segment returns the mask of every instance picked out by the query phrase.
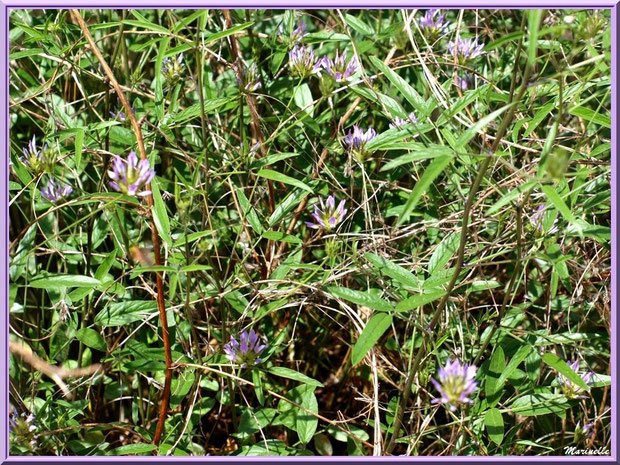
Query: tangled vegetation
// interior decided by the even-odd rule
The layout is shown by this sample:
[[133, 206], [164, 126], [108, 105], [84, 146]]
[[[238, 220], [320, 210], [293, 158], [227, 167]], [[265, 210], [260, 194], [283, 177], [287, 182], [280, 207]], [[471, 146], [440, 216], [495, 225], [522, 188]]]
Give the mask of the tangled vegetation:
[[610, 454], [610, 427], [611, 26], [609, 10], [92, 10], [10, 10], [10, 448], [13, 455], [521, 455]]

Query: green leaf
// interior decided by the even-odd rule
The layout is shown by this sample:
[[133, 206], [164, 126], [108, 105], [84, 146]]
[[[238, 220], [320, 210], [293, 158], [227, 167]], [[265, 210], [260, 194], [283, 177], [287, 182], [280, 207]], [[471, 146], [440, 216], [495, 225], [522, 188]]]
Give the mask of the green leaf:
[[375, 33], [372, 27], [371, 27], [357, 17], [350, 14], [345, 14], [345, 19], [348, 25], [353, 29], [359, 33], [365, 36], [373, 36]]
[[479, 120], [472, 126], [467, 129], [457, 140], [455, 144], [455, 149], [459, 150], [463, 149], [471, 140], [477, 133], [480, 130], [485, 127], [494, 120], [511, 106], [511, 104], [504, 106]]
[[287, 234], [283, 232], [279, 231], [273, 231], [265, 231], [262, 235], [265, 239], [291, 243], [298, 244], [303, 244], [303, 241], [299, 238], [295, 236]]
[[579, 117], [607, 128], [611, 128], [611, 118], [606, 115], [602, 115], [590, 109], [580, 106], [576, 106], [569, 109], [569, 114]]
[[254, 24], [251, 20], [250, 22], [246, 22], [232, 27], [228, 29], [217, 32], [210, 35], [205, 38], [205, 45], [206, 45], [220, 39], [224, 38], [241, 31], [246, 29]]
[[511, 413], [527, 416], [534, 416], [543, 415], [551, 413], [560, 413], [571, 407], [564, 396], [556, 394], [543, 392], [543, 393], [528, 394], [520, 397], [515, 400], [510, 407]]
[[296, 88], [294, 96], [294, 101], [300, 110], [305, 111], [308, 115], [312, 116], [314, 111], [313, 100], [312, 94], [308, 84], [304, 83]]
[[270, 217], [268, 222], [270, 226], [272, 226], [280, 222], [292, 209], [296, 208], [299, 204], [309, 193], [305, 190], [295, 190], [285, 197], [276, 207], [276, 208]]
[[511, 376], [523, 360], [525, 360], [533, 348], [528, 344], [520, 347], [516, 353], [511, 359], [506, 368], [502, 373], [497, 381], [497, 390], [502, 389], [506, 380]]
[[36, 279], [29, 282], [29, 287], [44, 289], [48, 288], [53, 289], [61, 289], [75, 287], [93, 288], [101, 284], [99, 280], [88, 276], [72, 275], [50, 275], [45, 277]]
[[451, 148], [445, 146], [433, 145], [432, 146], [426, 147], [419, 150], [415, 150], [409, 153], [400, 156], [390, 161], [380, 168], [381, 172], [391, 170], [401, 165], [411, 163], [411, 162], [451, 155], [454, 153]]
[[505, 194], [495, 203], [487, 209], [486, 214], [489, 216], [494, 214], [502, 208], [502, 207], [516, 199], [520, 195], [535, 186], [537, 182], [533, 180], [520, 185], [509, 191]]
[[[492, 399], [500, 390], [503, 386], [498, 385], [502, 373], [504, 372], [506, 367], [505, 362], [505, 357], [504, 352], [501, 346], [496, 346], [491, 358], [488, 369], [488, 373], [485, 379], [485, 392], [487, 399]], [[499, 399], [499, 397], [493, 401], [489, 401], [491, 405], [495, 405]]]
[[460, 231], [455, 233], [452, 233], [445, 237], [440, 244], [435, 250], [429, 260], [428, 266], [428, 270], [431, 275], [434, 275], [437, 271], [441, 271], [456, 252], [460, 243], [461, 237]]
[[127, 455], [140, 455], [151, 452], [157, 449], [157, 446], [153, 444], [130, 444], [121, 446], [110, 451], [108, 455], [116, 455], [120, 456]]
[[409, 311], [427, 304], [432, 302], [442, 297], [446, 294], [446, 290], [439, 290], [427, 293], [415, 295], [408, 298], [402, 301], [397, 304], [395, 310], [398, 312], [402, 312]]
[[504, 433], [504, 424], [501, 412], [495, 408], [490, 408], [486, 413], [484, 418], [484, 422], [487, 433], [492, 441], [498, 445], [500, 445], [503, 439]]
[[257, 214], [255, 210], [250, 203], [248, 199], [242, 189], [238, 189], [236, 192], [242, 210], [251, 227], [256, 233], [261, 234], [264, 229]]
[[576, 219], [566, 204], [561, 197], [554, 188], [548, 185], [541, 185], [541, 188], [549, 200], [559, 212], [563, 215], [565, 219], [571, 223], [576, 223]]
[[314, 191], [310, 187], [301, 181], [278, 172], [272, 170], [266, 169], [261, 169], [257, 174], [257, 176], [291, 185], [307, 191], [311, 193]]
[[166, 207], [159, 190], [159, 183], [155, 177], [151, 182], [151, 189], [153, 197], [153, 218], [159, 234], [166, 244], [170, 247], [174, 244], [173, 243], [170, 233], [170, 224]]
[[385, 75], [388, 79], [404, 97], [415, 109], [419, 115], [427, 115], [428, 111], [426, 102], [424, 100], [412, 86], [404, 79], [391, 69], [375, 56], [371, 56], [370, 60], [375, 67]]
[[543, 10], [539, 9], [533, 9], [528, 11], [528, 65], [533, 66], [536, 60], [536, 57], [538, 45], [538, 35], [539, 29], [543, 15]]
[[421, 283], [419, 279], [409, 271], [387, 259], [373, 253], [365, 253], [364, 256], [382, 275], [387, 276], [399, 282], [399, 283], [412, 288], [417, 289]]
[[157, 311], [157, 303], [154, 301], [128, 301], [110, 304], [96, 315], [94, 319], [95, 324], [103, 327], [120, 326], [150, 318]]
[[379, 339], [391, 325], [392, 321], [392, 316], [386, 313], [381, 313], [373, 316], [367, 323], [363, 331], [354, 346], [351, 353], [351, 359], [352, 365], [358, 364], [372, 348]]
[[85, 345], [89, 347], [103, 352], [107, 352], [107, 346], [103, 337], [96, 331], [90, 328], [82, 328], [76, 332], [76, 338]]
[[343, 287], [331, 286], [327, 289], [332, 296], [379, 311], [389, 311], [393, 310], [393, 305], [389, 302], [369, 292], [364, 292]]
[[590, 387], [585, 383], [581, 377], [571, 369], [565, 361], [561, 359], [556, 355], [552, 353], [545, 353], [542, 357], [542, 359], [545, 363], [571, 381], [572, 383], [577, 385], [586, 391], [590, 391]]
[[450, 162], [453, 158], [450, 156], [439, 156], [432, 161], [422, 175], [414, 187], [403, 209], [397, 222], [397, 226], [400, 225], [408, 219], [411, 212], [415, 207], [423, 194]]
[[312, 386], [319, 387], [323, 387], [322, 383], [314, 379], [296, 371], [285, 367], [272, 367], [268, 369], [268, 372], [274, 375], [294, 380]]

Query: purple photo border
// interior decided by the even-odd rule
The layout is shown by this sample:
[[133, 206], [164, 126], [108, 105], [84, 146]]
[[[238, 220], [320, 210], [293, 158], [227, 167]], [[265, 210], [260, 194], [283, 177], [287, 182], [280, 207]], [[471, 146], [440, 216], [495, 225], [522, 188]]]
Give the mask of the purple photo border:
[[[311, 3], [307, 0], [233, 0], [229, 1], [183, 0], [176, 2], [169, 0], [131, 1], [116, 0], [115, 2], [75, 0], [66, 0], [61, 2], [40, 0], [0, 0], [0, 22], [2, 26], [4, 46], [0, 48], [0, 61], [2, 69], [0, 80], [0, 102], [4, 111], [1, 118], [4, 141], [2, 148], [3, 158], [1, 163], [0, 190], [3, 196], [1, 207], [4, 230], [0, 236], [0, 261], [2, 265], [0, 276], [4, 304], [2, 310], [4, 314], [0, 330], [0, 340], [4, 339], [4, 344], [0, 343], [0, 372], [5, 374], [0, 386], [0, 465], [6, 463], [40, 463], [117, 462], [146, 462], [169, 463], [182, 462], [209, 463], [254, 462], [258, 463], [281, 462], [310, 463], [359, 462], [406, 463], [417, 462], [468, 463], [480, 461], [487, 463], [521, 462], [586, 463], [617, 463], [617, 443], [618, 439], [617, 418], [617, 315], [616, 282], [617, 258], [616, 245], [620, 236], [616, 227], [617, 213], [617, 165], [619, 156], [617, 140], [618, 108], [617, 71], [618, 61], [618, 38], [617, 28], [620, 17], [619, 0], [596, 0], [589, 4], [582, 0], [549, 0], [545, 1], [527, 0], [499, 3], [501, 0], [474, 0], [470, 3], [453, 0], [418, 1], [410, 0], [389, 0], [383, 5], [377, 0], [339, 0], [331, 2], [322, 0]], [[9, 137], [9, 94], [8, 90], [9, 74], [9, 26], [8, 17], [10, 9], [41, 8], [51, 9], [66, 8], [175, 8], [232, 8], [239, 9], [269, 8], [278, 9], [297, 8], [310, 9], [333, 8], [366, 8], [370, 9], [407, 8], [425, 8], [430, 7], [453, 8], [487, 8], [502, 9], [529, 8], [588, 9], [599, 8], [611, 10], [611, 55], [612, 59], [611, 90], [611, 223], [611, 254], [612, 258], [611, 285], [612, 300], [611, 319], [612, 334], [611, 341], [611, 456], [553, 456], [465, 457], [461, 456], [357, 457], [338, 456], [334, 457], [280, 457], [276, 456], [256, 457], [179, 457], [175, 456], [121, 457], [104, 456], [72, 457], [39, 456], [35, 457], [8, 456], [8, 391], [9, 383], [8, 360], [9, 298], [9, 259], [8, 255], [9, 237], [9, 192], [8, 185], [10, 144]]]

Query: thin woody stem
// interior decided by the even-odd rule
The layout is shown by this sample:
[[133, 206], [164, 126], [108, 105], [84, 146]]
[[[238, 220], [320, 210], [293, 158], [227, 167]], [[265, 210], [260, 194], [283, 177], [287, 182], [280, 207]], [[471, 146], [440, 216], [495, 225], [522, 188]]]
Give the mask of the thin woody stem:
[[[160, 443], [167, 414], [172, 380], [172, 364], [171, 349], [165, 307], [163, 283], [161, 272], [157, 271], [156, 276], [157, 302], [159, 311], [166, 365], [164, 389], [161, 398], [158, 421], [153, 441], [156, 445]], [[141, 129], [125, 96], [122, 89], [98, 47], [79, 11], [73, 8], [70, 12], [74, 20], [80, 27], [92, 51], [96, 57], [115, 91], [125, 111], [126, 117], [130, 122], [136, 136], [140, 157], [144, 161], [147, 157]], [[151, 223], [152, 239], [156, 265], [162, 265], [160, 238], [152, 214]], [[150, 210], [153, 205], [153, 197], [151, 192], [145, 197]], [[150, 191], [150, 183], [145, 186]]]
[[430, 337], [445, 307], [458, 278], [463, 266], [465, 246], [467, 242], [469, 219], [474, 200], [481, 183], [490, 165], [492, 158], [491, 154], [496, 152], [503, 137], [516, 112], [516, 104], [520, 101], [528, 87], [528, 82], [532, 71], [532, 67], [528, 60], [523, 74], [520, 89], [518, 95], [510, 100], [510, 106], [500, 125], [488, 154], [481, 163], [476, 177], [473, 183], [464, 206], [460, 242], [455, 267], [451, 279], [446, 288], [446, 292], [439, 303], [433, 315], [427, 331], [424, 332], [423, 341], [419, 350], [409, 369], [395, 419], [393, 433], [385, 449], [386, 454], [391, 454], [399, 437], [404, 412], [410, 396], [412, 385]]

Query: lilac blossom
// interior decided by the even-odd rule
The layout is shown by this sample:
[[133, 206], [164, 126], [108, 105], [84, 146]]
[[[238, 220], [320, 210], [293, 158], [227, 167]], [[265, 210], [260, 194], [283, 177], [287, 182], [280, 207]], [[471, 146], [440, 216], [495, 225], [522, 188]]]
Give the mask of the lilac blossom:
[[322, 197], [319, 196], [320, 209], [316, 203], [314, 206], [314, 213], [311, 215], [315, 222], [304, 222], [307, 226], [313, 229], [321, 229], [327, 232], [331, 231], [339, 224], [343, 221], [347, 210], [345, 207], [345, 201], [343, 198], [336, 208], [336, 196], [330, 195], [325, 202], [324, 202]]
[[[543, 224], [546, 206], [541, 204], [536, 210], [530, 217], [529, 219], [531, 226], [541, 233], [543, 232]], [[559, 230], [557, 226], [558, 220], [556, 216], [552, 225], [547, 232], [547, 234], [553, 234]]]
[[166, 80], [170, 84], [174, 84], [180, 79], [184, 69], [183, 57], [184, 59], [183, 53], [180, 53], [175, 59], [168, 57], [164, 58], [161, 70], [162, 74]]
[[306, 77], [320, 72], [322, 62], [316, 58], [313, 50], [309, 47], [305, 46], [295, 45], [293, 49], [289, 53], [289, 66], [293, 75], [301, 77]]
[[423, 17], [418, 19], [418, 23], [420, 28], [426, 36], [432, 39], [436, 39], [445, 32], [449, 25], [449, 21], [444, 21], [446, 15], [445, 13], [441, 14], [439, 9], [430, 9], [425, 12]]
[[55, 203], [66, 197], [68, 197], [73, 191], [72, 187], [67, 184], [63, 184], [53, 178], [48, 181], [48, 185], [40, 190], [42, 197], [51, 203]]
[[448, 51], [452, 56], [456, 56], [457, 60], [461, 65], [468, 61], [484, 54], [483, 49], [485, 44], [478, 44], [477, 38], [463, 38], [459, 37], [456, 41], [450, 41], [448, 44]]
[[358, 161], [362, 162], [372, 153], [365, 147], [368, 143], [377, 136], [376, 132], [373, 128], [369, 128], [365, 133], [361, 128], [355, 125], [344, 138], [343, 142], [347, 148], [355, 157]]
[[463, 91], [465, 91], [469, 89], [469, 88], [473, 83], [473, 78], [469, 73], [465, 72], [461, 77], [461, 75], [457, 75], [456, 80], [456, 85]]
[[448, 362], [445, 367], [440, 368], [438, 371], [439, 382], [432, 378], [431, 381], [442, 397], [432, 400], [433, 404], [443, 404], [448, 407], [451, 411], [455, 411], [458, 406], [473, 402], [469, 396], [473, 394], [477, 388], [477, 383], [474, 379], [477, 371], [477, 367], [473, 365], [461, 364], [457, 359], [452, 362]]
[[252, 64], [250, 67], [242, 67], [241, 72], [241, 77], [237, 79], [238, 83], [241, 87], [243, 91], [250, 92], [254, 92], [260, 88], [262, 84], [258, 75], [258, 70], [256, 64]]
[[584, 442], [592, 437], [594, 433], [593, 428], [594, 423], [592, 422], [586, 423], [582, 426], [578, 420], [574, 433], [574, 442], [579, 443]]
[[44, 171], [51, 172], [53, 171], [55, 163], [55, 156], [53, 150], [46, 144], [39, 150], [37, 150], [36, 141], [36, 133], [29, 143], [27, 149], [25, 146], [23, 149], [24, 156], [20, 157], [19, 160], [32, 171], [36, 173], [40, 173]]
[[150, 168], [149, 160], [138, 160], [136, 153], [132, 151], [128, 156], [126, 161], [118, 156], [114, 157], [112, 169], [108, 173], [111, 180], [109, 184], [115, 190], [124, 194], [134, 196], [138, 195], [141, 196], [148, 195], [151, 191], [145, 191], [138, 193], [140, 189], [149, 184], [155, 175], [155, 170]]
[[261, 344], [261, 340], [256, 332], [253, 329], [248, 332], [244, 331], [240, 334], [238, 342], [232, 335], [230, 338], [230, 342], [224, 345], [224, 351], [227, 359], [234, 363], [238, 364], [243, 368], [260, 363], [263, 361], [260, 357], [261, 354], [267, 346], [266, 344]]
[[396, 128], [400, 128], [405, 125], [408, 124], [417, 124], [417, 120], [416, 116], [414, 112], [411, 112], [406, 119], [400, 118], [401, 117], [396, 117], [394, 118], [392, 123], [388, 124], [391, 129]]
[[[296, 27], [292, 30], [288, 39], [289, 43], [293, 44], [298, 42], [307, 35], [307, 29], [305, 23], [301, 20]], [[278, 30], [278, 34], [282, 39], [284, 35], [284, 29], [281, 23]], [[287, 40], [283, 39], [285, 41]]]
[[[587, 398], [587, 390], [574, 383], [560, 373], [558, 373], [557, 380], [562, 389], [564, 396], [569, 399], [580, 399]], [[585, 384], [589, 386], [594, 382], [593, 379], [595, 373], [591, 372], [587, 372], [580, 374], [578, 373], [579, 369], [579, 361], [575, 360], [568, 365], [572, 371], [579, 375]]]
[[336, 82], [340, 83], [348, 81], [352, 75], [356, 73], [359, 67], [357, 59], [354, 57], [347, 61], [347, 52], [340, 54], [340, 52], [336, 50], [336, 55], [333, 60], [325, 56], [319, 62], [328, 75], [332, 77]]

